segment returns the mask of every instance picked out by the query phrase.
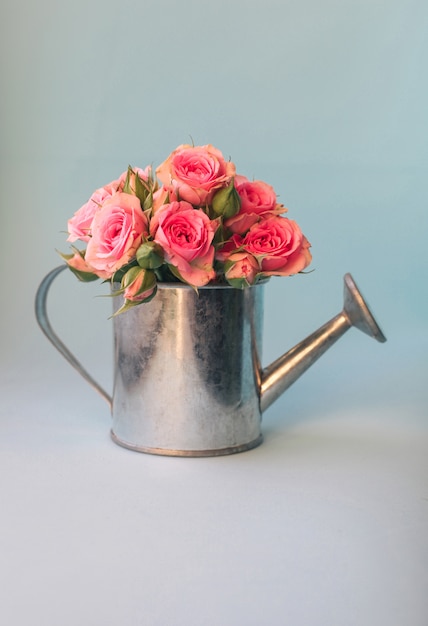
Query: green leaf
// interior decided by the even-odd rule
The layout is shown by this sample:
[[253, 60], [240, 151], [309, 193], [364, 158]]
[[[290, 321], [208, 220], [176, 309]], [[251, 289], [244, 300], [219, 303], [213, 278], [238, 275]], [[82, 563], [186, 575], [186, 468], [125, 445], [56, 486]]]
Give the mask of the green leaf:
[[156, 285], [153, 291], [148, 297], [143, 300], [137, 302], [128, 300], [125, 300], [123, 305], [110, 317], [110, 319], [119, 315], [136, 306], [150, 302], [155, 296], [157, 291], [157, 287]]
[[87, 272], [85, 272], [77, 270], [69, 265], [69, 268], [76, 276], [81, 282], [92, 282], [99, 279], [99, 277], [95, 274]]
[[132, 308], [135, 306], [137, 306], [143, 302], [132, 302], [128, 300], [125, 300], [124, 303], [109, 319], [111, 319], [117, 316], [122, 313], [123, 313]]
[[146, 200], [151, 194], [150, 190], [146, 184], [142, 180], [135, 171], [135, 194], [140, 201], [143, 210], [149, 207], [145, 207]]

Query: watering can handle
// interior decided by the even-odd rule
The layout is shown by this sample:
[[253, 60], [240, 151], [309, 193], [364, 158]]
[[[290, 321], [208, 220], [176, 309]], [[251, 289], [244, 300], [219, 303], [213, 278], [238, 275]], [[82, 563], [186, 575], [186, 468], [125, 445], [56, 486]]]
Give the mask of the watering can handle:
[[55, 278], [68, 266], [65, 264], [54, 269], [48, 273], [42, 281], [37, 291], [35, 299], [35, 313], [38, 324], [45, 335], [54, 346], [63, 356], [92, 387], [107, 401], [110, 407], [112, 406], [112, 398], [94, 379], [83, 367], [52, 329], [47, 313], [47, 298], [50, 287]]

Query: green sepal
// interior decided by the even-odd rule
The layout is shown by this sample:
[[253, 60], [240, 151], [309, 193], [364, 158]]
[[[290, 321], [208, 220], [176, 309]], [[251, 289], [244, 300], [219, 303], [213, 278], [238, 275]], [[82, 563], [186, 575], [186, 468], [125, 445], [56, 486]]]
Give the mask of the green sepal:
[[251, 285], [246, 278], [242, 276], [243, 277], [228, 279], [227, 276], [227, 272], [236, 264], [232, 261], [227, 260], [224, 264], [224, 270], [225, 278], [228, 284], [233, 287], [239, 289], [243, 289]]
[[135, 194], [140, 201], [141, 205], [144, 210], [151, 207], [152, 201], [152, 194], [150, 189], [147, 183], [143, 182], [136, 172], [135, 174]]
[[69, 265], [69, 268], [76, 277], [82, 282], [92, 282], [99, 279], [99, 277], [95, 274], [89, 272], [85, 272], [77, 270]]
[[57, 250], [56, 251], [61, 257], [61, 258], [67, 262], [72, 258], [73, 258], [74, 254], [67, 254], [60, 252], [62, 251]]
[[176, 278], [181, 282], [187, 283], [181, 275], [179, 271], [175, 266], [168, 264], [168, 268], [169, 270], [173, 275]]
[[[153, 201], [153, 195], [152, 191], [149, 191], [146, 196], [144, 200], [142, 202], [142, 206], [144, 213], [151, 212]], [[140, 201], [141, 203], [141, 198]]]
[[226, 260], [224, 263], [224, 273], [226, 274], [229, 270], [235, 263], [234, 261]]
[[127, 170], [127, 174], [126, 177], [122, 191], [129, 194], [134, 195], [134, 191], [132, 189], [130, 183], [130, 178], [132, 173], [133, 175], [133, 170], [131, 166], [129, 165]]
[[[140, 201], [141, 206], [144, 212], [145, 211], [151, 208], [153, 200], [153, 191], [154, 183], [151, 174], [147, 182], [142, 180], [136, 171], [129, 165], [123, 189], [123, 192], [136, 196]], [[131, 177], [134, 176], [135, 189], [132, 188], [131, 183]]]
[[[152, 294], [142, 301], [136, 302], [128, 300], [125, 300], [124, 304], [108, 319], [110, 319], [117, 316], [122, 313], [123, 313], [132, 308], [139, 305], [150, 302], [155, 296], [157, 291], [157, 285], [153, 290]], [[114, 295], [118, 295], [119, 292], [118, 292]]]
[[[270, 276], [263, 275], [263, 272], [259, 272], [255, 277], [253, 282], [250, 283], [245, 277], [238, 278], [234, 279], [226, 279], [228, 284], [235, 288], [242, 289], [256, 285], [260, 283], [266, 283], [270, 280]], [[226, 263], [225, 266], [226, 269]]]
[[244, 289], [252, 285], [243, 277], [242, 278], [230, 279], [226, 279], [227, 283], [231, 286], [237, 289]]

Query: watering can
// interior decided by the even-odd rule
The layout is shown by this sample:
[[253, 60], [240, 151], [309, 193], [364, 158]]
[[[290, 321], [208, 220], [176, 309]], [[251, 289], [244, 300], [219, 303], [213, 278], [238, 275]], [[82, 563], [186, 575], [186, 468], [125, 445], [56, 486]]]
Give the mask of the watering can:
[[[157, 294], [150, 302], [139, 305], [113, 318], [114, 334], [114, 387], [112, 396], [103, 389], [83, 367], [52, 329], [47, 313], [47, 295], [53, 281], [68, 265], [62, 265], [51, 271], [39, 285], [35, 302], [36, 318], [45, 335], [66, 359], [109, 404], [112, 415], [111, 437], [115, 443], [136, 451], [171, 456], [218, 456], [250, 450], [263, 441], [261, 426], [263, 412], [352, 326], [381, 342], [386, 340], [350, 274], [344, 275], [344, 303], [342, 311], [267, 367], [261, 365], [264, 284], [260, 283], [241, 290], [230, 286], [208, 285], [196, 290], [182, 283], [159, 283]], [[113, 298], [113, 309], [117, 312], [123, 301], [119, 295]]]

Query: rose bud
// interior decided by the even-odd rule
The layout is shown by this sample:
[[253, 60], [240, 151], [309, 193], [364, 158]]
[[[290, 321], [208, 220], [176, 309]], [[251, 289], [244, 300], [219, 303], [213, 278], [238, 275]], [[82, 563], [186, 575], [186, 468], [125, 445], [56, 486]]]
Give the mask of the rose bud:
[[137, 249], [136, 256], [137, 261], [140, 267], [146, 269], [155, 269], [160, 267], [164, 262], [164, 256], [163, 251], [160, 245], [153, 241], [148, 241], [144, 243]]
[[212, 201], [212, 207], [216, 216], [222, 216], [227, 219], [232, 217], [240, 210], [240, 197], [234, 185], [233, 178], [231, 182], [227, 187], [225, 187], [216, 192]]
[[140, 303], [146, 301], [153, 296], [156, 289], [156, 277], [154, 273], [139, 267], [133, 267], [122, 277], [121, 286], [125, 300], [136, 303]]
[[252, 255], [246, 252], [236, 252], [231, 254], [225, 264], [225, 277], [228, 283], [233, 287], [242, 289], [255, 283], [258, 274], [260, 274], [260, 268], [258, 263]]

